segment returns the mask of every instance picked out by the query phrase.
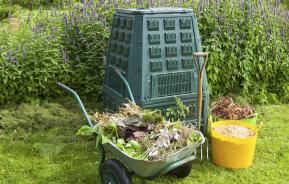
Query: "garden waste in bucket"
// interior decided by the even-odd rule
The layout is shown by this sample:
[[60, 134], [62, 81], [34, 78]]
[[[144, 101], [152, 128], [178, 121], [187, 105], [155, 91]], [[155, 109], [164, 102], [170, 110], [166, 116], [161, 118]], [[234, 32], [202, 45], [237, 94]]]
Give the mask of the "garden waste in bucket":
[[[253, 160], [256, 142], [259, 126], [255, 126], [239, 120], [223, 120], [225, 121], [220, 121], [213, 123], [211, 127], [212, 143], [212, 157], [213, 161], [216, 165], [228, 168], [236, 169], [247, 168], [251, 166]], [[222, 134], [215, 130], [215, 128], [223, 125], [237, 125], [242, 126], [248, 128], [254, 132], [254, 135], [244, 138], [238, 138], [226, 136]]]

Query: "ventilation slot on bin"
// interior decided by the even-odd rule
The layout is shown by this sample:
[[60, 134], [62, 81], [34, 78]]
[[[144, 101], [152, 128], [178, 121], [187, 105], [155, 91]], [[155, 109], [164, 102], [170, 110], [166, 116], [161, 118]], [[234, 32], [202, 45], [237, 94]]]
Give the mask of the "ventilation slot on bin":
[[182, 72], [180, 73], [162, 74], [156, 75], [152, 75], [152, 88], [151, 86], [152, 94], [152, 98], [159, 97], [171, 96], [181, 94], [187, 94], [192, 92], [192, 88], [193, 72]]

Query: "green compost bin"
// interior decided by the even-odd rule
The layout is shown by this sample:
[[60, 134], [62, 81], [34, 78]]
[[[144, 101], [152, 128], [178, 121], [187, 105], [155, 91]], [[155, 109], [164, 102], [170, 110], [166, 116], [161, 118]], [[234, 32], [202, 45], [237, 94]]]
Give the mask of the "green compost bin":
[[[175, 105], [175, 101], [174, 96], [179, 97], [185, 105], [190, 106], [190, 113], [187, 117], [187, 120], [193, 123], [197, 123], [197, 73], [194, 66], [193, 52], [202, 51], [200, 37], [195, 14], [190, 9], [174, 8], [152, 8], [150, 9], [117, 9], [113, 17], [113, 23], [110, 37], [105, 78], [103, 90], [104, 102], [105, 108], [110, 111], [115, 111], [123, 103], [127, 102], [130, 96], [128, 88], [116, 71], [116, 69], [120, 72], [127, 82], [130, 88], [133, 97], [136, 103], [143, 108], [159, 109], [163, 110], [170, 106]], [[208, 104], [209, 98], [208, 86], [206, 74], [204, 74], [203, 87], [203, 104], [202, 125], [204, 132], [207, 130]], [[201, 58], [198, 62], [204, 62]]]

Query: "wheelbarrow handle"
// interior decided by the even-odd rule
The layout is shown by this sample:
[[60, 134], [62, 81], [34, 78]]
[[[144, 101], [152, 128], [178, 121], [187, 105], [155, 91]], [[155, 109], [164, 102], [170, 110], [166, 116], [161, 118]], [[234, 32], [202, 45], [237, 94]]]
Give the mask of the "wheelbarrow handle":
[[74, 90], [63, 84], [59, 82], [57, 82], [58, 87], [59, 86], [69, 93], [74, 96], [74, 97], [77, 101], [81, 110], [82, 113], [89, 127], [93, 128], [93, 125], [85, 108], [78, 94]]
[[116, 73], [121, 79], [125, 85], [129, 93], [130, 99], [134, 104], [135, 102], [131, 89], [129, 84], [125, 77], [124, 77], [119, 69], [113, 67], [115, 72], [116, 72]]

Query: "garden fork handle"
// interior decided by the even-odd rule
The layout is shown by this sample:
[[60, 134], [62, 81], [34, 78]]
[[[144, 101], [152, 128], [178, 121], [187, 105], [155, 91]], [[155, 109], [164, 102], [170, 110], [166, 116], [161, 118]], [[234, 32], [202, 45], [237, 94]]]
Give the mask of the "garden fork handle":
[[205, 57], [205, 60], [201, 68], [200, 65], [200, 61], [198, 64], [196, 59], [195, 61], [194, 59], [195, 66], [197, 70], [198, 74], [198, 97], [197, 101], [198, 109], [198, 130], [202, 131], [201, 130], [201, 126], [202, 108], [202, 97], [203, 93], [202, 88], [202, 75], [208, 61], [208, 52], [197, 52], [193, 53], [194, 57], [198, 58], [203, 57]]

